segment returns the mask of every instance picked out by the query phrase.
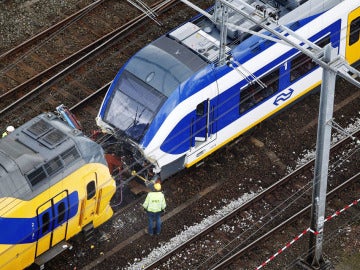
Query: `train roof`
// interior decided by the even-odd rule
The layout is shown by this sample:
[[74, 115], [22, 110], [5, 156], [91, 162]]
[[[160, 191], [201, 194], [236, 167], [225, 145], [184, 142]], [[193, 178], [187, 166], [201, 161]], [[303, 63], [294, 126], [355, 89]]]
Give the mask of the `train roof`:
[[206, 61], [196, 56], [192, 50], [182, 45], [166, 36], [163, 36], [146, 46], [133, 56], [132, 61], [131, 59], [125, 69], [134, 74], [143, 81], [148, 83], [152, 87], [168, 97], [178, 86], [181, 83], [193, 75], [194, 73], [207, 65]]
[[[316, 16], [342, 2], [342, 0], [328, 0], [324, 1], [314, 0], [273, 0], [269, 1], [253, 0], [233, 0], [229, 1], [233, 6], [252, 17], [259, 23], [264, 23], [265, 20], [259, 13], [270, 14], [278, 19], [271, 22], [271, 20], [267, 21], [266, 25], [271, 28], [276, 28], [280, 25], [291, 25], [291, 29], [295, 31]], [[195, 53], [208, 62], [217, 62], [220, 48], [220, 32], [222, 16], [223, 11], [215, 6], [211, 10], [212, 21], [205, 16], [196, 17], [193, 21], [183, 24], [167, 35], [172, 38]], [[258, 32], [267, 35], [269, 34], [255, 23], [250, 21], [238, 12], [231, 10], [227, 13], [226, 24], [226, 29], [227, 38], [225, 52], [232, 54], [237, 51], [244, 51], [249, 56], [253, 55], [247, 51], [252, 46], [265, 41], [263, 37], [250, 34], [252, 30], [253, 33]], [[275, 42], [269, 42], [271, 45]], [[298, 23], [303, 20], [303, 23]]]
[[0, 140], [0, 197], [15, 197], [23, 200], [27, 200], [32, 198], [74, 171], [80, 166], [86, 163], [95, 162], [106, 164], [104, 157], [102, 148], [97, 144], [82, 134], [79, 130], [71, 128], [67, 123], [63, 121], [52, 113], [47, 113], [36, 117], [18, 128], [13, 132]]

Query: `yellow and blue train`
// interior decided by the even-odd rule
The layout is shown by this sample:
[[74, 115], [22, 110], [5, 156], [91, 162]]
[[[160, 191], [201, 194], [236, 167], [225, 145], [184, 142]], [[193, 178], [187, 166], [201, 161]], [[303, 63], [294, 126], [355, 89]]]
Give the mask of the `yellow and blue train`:
[[111, 177], [101, 146], [87, 137], [80, 131], [70, 126], [53, 113], [46, 113], [36, 117], [18, 128], [13, 132], [0, 140], [0, 269], [22, 269], [32, 265], [40, 266], [71, 245], [65, 241], [83, 231], [90, 231], [105, 222], [112, 216], [113, 212], [110, 205], [110, 201], [116, 190], [115, 180]]

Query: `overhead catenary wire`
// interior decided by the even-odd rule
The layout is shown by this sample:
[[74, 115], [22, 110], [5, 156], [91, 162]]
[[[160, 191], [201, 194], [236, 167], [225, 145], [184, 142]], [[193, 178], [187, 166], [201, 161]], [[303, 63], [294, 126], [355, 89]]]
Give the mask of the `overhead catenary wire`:
[[331, 127], [335, 129], [339, 132], [343, 134], [348, 137], [350, 136], [352, 140], [353, 140], [358, 144], [360, 145], [360, 140], [354, 137], [345, 130], [333, 119], [328, 123], [326, 124], [333, 126]]
[[[268, 211], [266, 215], [256, 222], [254, 222], [252, 226], [248, 228], [243, 232], [225, 245], [223, 247], [224, 250], [226, 250], [226, 246], [229, 246], [239, 239], [242, 239], [241, 243], [226, 253], [224, 253], [221, 259], [227, 257], [235, 251], [244, 242], [248, 240], [258, 232], [267, 227], [272, 220], [275, 219], [282, 214], [283, 211], [289, 208], [295, 204], [305, 195], [312, 190], [314, 182], [311, 179], [308, 183], [301, 187], [293, 194], [274, 208]], [[328, 167], [331, 168], [328, 173], [331, 174], [337, 168], [345, 162], [350, 159], [350, 157], [357, 153], [360, 148], [350, 149], [350, 152], [342, 157], [343, 161], [335, 160], [335, 162], [330, 164], [332, 166]], [[209, 255], [201, 264], [201, 266], [205, 266], [213, 257]], [[250, 231], [250, 235], [243, 239], [242, 238]], [[268, 221], [264, 222], [269, 217], [270, 217]], [[318, 180], [318, 177], [313, 178]], [[217, 256], [217, 253], [212, 256]], [[309, 161], [309, 163], [313, 161]], [[302, 168], [298, 168], [298, 170]], [[305, 165], [301, 166], [304, 167]]]
[[[345, 223], [344, 226], [337, 227], [327, 233], [328, 237], [325, 234], [325, 239], [324, 243], [327, 244], [334, 240], [338, 238], [336, 237], [343, 233], [345, 226], [357, 226], [358, 223], [360, 219], [360, 213], [353, 216], [353, 214], [350, 220], [350, 221]], [[294, 269], [294, 266], [296, 266], [298, 262], [298, 260], [295, 260], [287, 264], [285, 269], [291, 270], [289, 269]], [[307, 256], [307, 253], [302, 253], [300, 256], [303, 258]], [[326, 257], [326, 255], [323, 256]]]
[[[149, 265], [153, 266], [152, 261], [152, 260], [156, 260], [163, 255], [165, 256], [174, 248], [174, 244], [178, 245], [171, 240], [168, 244], [166, 244], [158, 249], [153, 251], [147, 258], [144, 258], [144, 263], [140, 262], [135, 265], [134, 267], [130, 267], [129, 269], [138, 269], [143, 266], [145, 265]], [[182, 238], [182, 240], [184, 240], [189, 239], [194, 237], [194, 234], [198, 235], [203, 231], [205, 225], [205, 227], [207, 227], [214, 223], [214, 221], [210, 216], [210, 219], [203, 220], [205, 221], [200, 223], [203, 225], [195, 226], [191, 226], [191, 228], [189, 228], [189, 234], [185, 232], [171, 239], [179, 239], [181, 243], [179, 243], [180, 246], [184, 246], [183, 245], [182, 241], [178, 238], [183, 236], [187, 239]], [[228, 208], [226, 207], [221, 210], [221, 213], [224, 209], [225, 211], [224, 215], [217, 214], [213, 215], [213, 217], [218, 216], [220, 215], [222, 219], [227, 218], [223, 216], [228, 214], [230, 209], [226, 209]], [[194, 232], [195, 227], [199, 228], [202, 227], [203, 229], [198, 230], [197, 232]], [[209, 269], [209, 264], [205, 264], [203, 268]], [[235, 209], [233, 204], [231, 203], [228, 205], [232, 205], [231, 209]], [[215, 252], [214, 250], [214, 253], [218, 253], [219, 249], [217, 247]], [[255, 227], [255, 229], [257, 229], [257, 225], [255, 224], [250, 228]], [[204, 254], [206, 258], [207, 256], [208, 258], [208, 253]], [[178, 254], [181, 258], [184, 254]], [[195, 268], [195, 265], [190, 268]], [[218, 210], [215, 212], [220, 213]], [[186, 266], [189, 267], [189, 265]], [[186, 228], [185, 231], [187, 230]], [[211, 250], [213, 249], [208, 249]], [[153, 255], [156, 254], [155, 256]]]
[[162, 26], [162, 23], [157, 20], [156, 21], [157, 14], [149, 7], [148, 7], [146, 3], [140, 0], [128, 0], [126, 1], [130, 3], [137, 8], [145, 14], [151, 19], [155, 22], [160, 26]]
[[[301, 187], [293, 194], [285, 200], [283, 201], [270, 211], [264, 216], [250, 227], [243, 232], [225, 245], [223, 247], [224, 250], [226, 250], [226, 246], [228, 246], [241, 238], [250, 231], [253, 231], [248, 237], [244, 238], [240, 244], [232, 249], [227, 253], [223, 254], [222, 258], [228, 257], [228, 254], [232, 254], [241, 245], [253, 236], [258, 232], [267, 227], [271, 221], [281, 215], [283, 211], [289, 208], [295, 204], [302, 197], [311, 190], [313, 186], [313, 182], [309, 181], [307, 184]], [[209, 256], [205, 261], [203, 261], [201, 265], [207, 265], [207, 263], [213, 257]], [[336, 169], [334, 168], [340, 165], [336, 165], [329, 173], [330, 173]], [[345, 161], [348, 160], [348, 157], [343, 157]], [[266, 222], [265, 222], [269, 216], [271, 218]], [[214, 256], [218, 256], [215, 253]], [[259, 225], [260, 222], [260, 227]]]
[[[231, 109], [229, 109], [229, 110], [223, 114], [223, 116], [226, 115], [227, 112], [231, 111]], [[134, 166], [139, 163], [134, 163], [136, 164], [131, 164], [130, 167]], [[149, 167], [152, 165], [148, 165], [150, 166], [144, 168], [143, 171], [144, 171]], [[232, 98], [236, 97], [234, 96], [232, 97], [230, 97], [229, 100]], [[220, 117], [217, 119], [221, 119], [221, 115]], [[222, 104], [219, 104], [220, 107]], [[299, 66], [301, 64], [300, 62]], [[225, 100], [224, 103], [226, 102]]]
[[[279, 250], [262, 263], [257, 267], [254, 269], [258, 270], [263, 268], [264, 267], [273, 260], [281, 253], [292, 245], [308, 232], [309, 232], [316, 235], [320, 232], [313, 231], [309, 226], [308, 228], [302, 231], [299, 235], [294, 238]], [[340, 210], [336, 211], [333, 215], [327, 217], [324, 221], [324, 223], [325, 223], [338, 216], [343, 212], [355, 205], [357, 205], [360, 201], [360, 199], [356, 199], [358, 200], [355, 200], [351, 203]], [[360, 217], [360, 213], [356, 216]]]
[[[345, 25], [344, 28], [346, 27]], [[166, 0], [165, 2], [167, 2]], [[344, 30], [343, 28], [342, 30]], [[343, 38], [345, 38], [344, 36]]]
[[[216, 119], [214, 119], [214, 123], [215, 122], [219, 120], [230, 112], [236, 107], [238, 107], [237, 103], [234, 107], [230, 108], [221, 115]], [[217, 105], [219, 106], [217, 107], [223, 107], [223, 103], [224, 104], [228, 101], [236, 97], [239, 93], [235, 93], [235, 95], [230, 97], [222, 103]], [[136, 165], [140, 163], [136, 162], [128, 165], [130, 166], [127, 167], [131, 168]], [[175, 148], [182, 143], [181, 141], [176, 144], [174, 144], [174, 148]], [[152, 165], [150, 164], [141, 171], [144, 171]], [[182, 129], [180, 132], [184, 131], [186, 128], [190, 128], [189, 127], [185, 127], [183, 131]], [[108, 137], [108, 135], [104, 135], [104, 139], [106, 137]], [[124, 172], [124, 171], [120, 172], [118, 173], [120, 174]], [[299, 63], [298, 66], [299, 66], [303, 63]], [[287, 74], [283, 74], [284, 77]], [[100, 140], [99, 142], [101, 144], [102, 144]], [[145, 161], [145, 159], [142, 160]], [[280, 78], [279, 76], [278, 78]], [[240, 105], [241, 107], [241, 104]]]

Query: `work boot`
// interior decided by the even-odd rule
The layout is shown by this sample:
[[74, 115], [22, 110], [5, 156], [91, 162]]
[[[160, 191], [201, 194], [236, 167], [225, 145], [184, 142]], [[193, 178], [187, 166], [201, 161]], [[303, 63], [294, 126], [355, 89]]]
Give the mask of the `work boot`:
[[151, 236], [154, 234], [148, 232], [148, 229], [143, 230], [145, 231], [145, 233]]

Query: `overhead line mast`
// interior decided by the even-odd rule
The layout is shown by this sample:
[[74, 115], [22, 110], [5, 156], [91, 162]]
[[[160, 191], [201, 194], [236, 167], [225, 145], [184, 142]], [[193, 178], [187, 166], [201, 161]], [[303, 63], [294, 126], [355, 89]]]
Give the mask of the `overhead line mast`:
[[[339, 56], [337, 51], [329, 44], [323, 48], [300, 36], [287, 27], [278, 23], [276, 14], [268, 14], [264, 11], [261, 13], [255, 8], [242, 0], [236, 0], [243, 8], [239, 8], [226, 0], [216, 0], [215, 8], [222, 9], [222, 15], [220, 19], [210, 14], [191, 3], [187, 0], [180, 0], [184, 3], [193, 8], [208, 18], [215, 23], [220, 25], [220, 40], [219, 65], [225, 64], [225, 58], [232, 57], [226, 55], [226, 38], [227, 26], [235, 27], [250, 34], [256, 35], [274, 42], [285, 44], [298, 50], [309, 57], [323, 69], [320, 99], [319, 115], [316, 148], [316, 155], [314, 177], [313, 181], [314, 185], [313, 191], [311, 217], [311, 228], [315, 233], [310, 236], [308, 255], [303, 265], [304, 268], [317, 269], [320, 267], [327, 269], [329, 263], [324, 261], [322, 254], [323, 231], [324, 225], [328, 168], [331, 139], [331, 123], [333, 116], [334, 99], [336, 75], [340, 76], [357, 87], [360, 87], [360, 72], [348, 64], [344, 59]], [[270, 33], [278, 39], [256, 32], [239, 27], [233, 24], [228, 24], [227, 19], [227, 14], [231, 8], [247, 19]], [[248, 9], [252, 13], [246, 12]]]
[[[349, 82], [360, 88], [360, 72], [351, 66], [343, 59], [339, 56], [329, 63], [324, 60], [324, 49], [318, 46], [312, 42], [298, 35], [293, 31], [287, 27], [279, 24], [275, 16], [275, 18], [269, 14], [262, 12], [242, 0], [235, 0], [247, 8], [240, 9], [235, 5], [225, 0], [215, 0], [216, 2], [215, 6], [219, 8], [230, 8], [260, 27], [278, 38], [277, 39], [258, 32], [252, 31], [239, 27], [237, 28], [242, 31], [246, 31], [251, 34], [259, 36], [265, 39], [287, 45], [297, 49], [309, 57], [322, 68], [332, 70]], [[208, 18], [215, 23], [225, 24], [220, 27], [221, 30], [226, 31], [227, 27], [224, 26], [238, 26], [226, 23], [226, 19], [219, 21], [215, 21], [214, 16], [187, 0], [179, 0]], [[225, 52], [220, 50], [219, 55], [219, 63], [225, 64]], [[220, 44], [226, 44], [226, 36], [221, 32], [221, 37]], [[259, 16], [253, 16], [254, 11]], [[245, 12], [250, 9], [252, 13]], [[293, 41], [293, 39], [297, 40], [298, 42]]]

